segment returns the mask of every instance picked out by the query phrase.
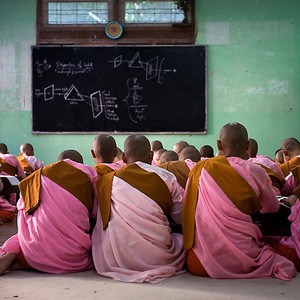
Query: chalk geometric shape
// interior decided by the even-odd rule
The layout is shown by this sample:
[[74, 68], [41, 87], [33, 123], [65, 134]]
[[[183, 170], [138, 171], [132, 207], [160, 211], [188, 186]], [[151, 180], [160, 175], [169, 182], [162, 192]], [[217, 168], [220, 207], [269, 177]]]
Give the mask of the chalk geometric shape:
[[131, 68], [144, 68], [143, 63], [140, 58], [140, 55], [138, 51], [129, 63], [128, 62], [128, 67]]
[[114, 59], [114, 68], [116, 68], [122, 64], [122, 55], [119, 56]]
[[149, 80], [157, 76], [158, 74], [158, 67], [159, 57], [157, 57], [150, 60], [146, 63], [146, 80]]
[[54, 97], [54, 84], [50, 86], [49, 86], [44, 89], [44, 99], [45, 101], [52, 100]]
[[90, 95], [91, 103], [92, 108], [93, 118], [97, 118], [103, 111], [103, 106], [101, 92], [99, 91], [96, 92]]
[[66, 92], [64, 96], [65, 100], [72, 101], [84, 101], [84, 100], [82, 96], [74, 85], [72, 85], [67, 92]]

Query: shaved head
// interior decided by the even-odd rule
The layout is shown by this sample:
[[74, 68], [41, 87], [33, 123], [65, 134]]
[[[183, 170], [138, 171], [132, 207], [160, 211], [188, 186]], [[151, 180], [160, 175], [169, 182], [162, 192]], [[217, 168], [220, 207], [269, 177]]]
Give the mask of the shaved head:
[[158, 162], [159, 161], [162, 154], [168, 150], [165, 149], [160, 149], [155, 152], [153, 152], [153, 159]]
[[284, 140], [283, 140], [281, 144], [281, 149], [284, 149], [288, 151], [293, 151], [300, 148], [300, 144], [298, 140], [295, 138], [288, 138]]
[[154, 152], [159, 151], [157, 150], [163, 149], [163, 146], [161, 141], [157, 140], [153, 141], [151, 143], [151, 150]]
[[221, 129], [218, 142], [218, 149], [222, 151], [225, 156], [236, 156], [247, 160], [248, 156], [247, 151], [249, 146], [248, 135], [246, 128], [242, 124], [234, 122], [235, 123], [229, 123], [223, 126]]
[[8, 149], [6, 144], [2, 143], [0, 143], [0, 153], [5, 154], [9, 153], [8, 152]]
[[81, 154], [78, 151], [74, 150], [65, 150], [59, 155], [58, 160], [70, 159], [75, 162], [79, 163], [83, 163], [83, 158]]
[[276, 150], [275, 155], [275, 159], [274, 159], [277, 164], [279, 165], [284, 163], [284, 156], [281, 149], [277, 149], [279, 150]]
[[295, 156], [300, 155], [300, 142], [295, 138], [288, 138], [284, 140], [283, 140], [281, 144], [281, 149], [284, 156], [289, 156], [287, 157], [291, 158]]
[[33, 146], [29, 143], [24, 143], [26, 144], [22, 144], [20, 147], [20, 153], [23, 154], [27, 155], [28, 156], [33, 156], [34, 154], [34, 150]]
[[122, 160], [122, 154], [123, 152], [120, 148], [116, 147], [116, 154], [114, 158], [114, 161], [112, 162], [117, 162], [121, 160]]
[[184, 161], [186, 159], [190, 159], [194, 162], [198, 162], [201, 158], [199, 151], [193, 146], [187, 146], [189, 147], [185, 147], [181, 152], [179, 156], [179, 160]]
[[250, 158], [255, 158], [257, 156], [258, 150], [258, 144], [256, 140], [252, 138], [249, 138], [249, 146], [248, 153]]
[[186, 147], [190, 146], [189, 145], [186, 141], [180, 141], [176, 143], [173, 147], [173, 151], [174, 151], [179, 155], [183, 148], [184, 149]]
[[91, 152], [95, 162], [98, 164], [99, 163], [112, 163], [117, 153], [117, 148], [115, 140], [112, 136], [103, 134], [104, 135], [99, 135], [95, 137], [92, 143], [92, 147]]
[[175, 151], [169, 150], [164, 152], [163, 152], [160, 157], [160, 164], [162, 164], [166, 162], [173, 161], [178, 161], [179, 159], [178, 155]]
[[142, 135], [131, 135], [126, 138], [124, 144], [123, 161], [126, 163], [133, 163], [137, 161], [145, 162], [150, 164], [152, 160], [153, 155], [151, 151], [151, 148], [149, 140], [144, 136]]
[[201, 156], [201, 157], [205, 157], [209, 158], [214, 157], [214, 152], [213, 148], [209, 145], [205, 145], [201, 147], [199, 151]]

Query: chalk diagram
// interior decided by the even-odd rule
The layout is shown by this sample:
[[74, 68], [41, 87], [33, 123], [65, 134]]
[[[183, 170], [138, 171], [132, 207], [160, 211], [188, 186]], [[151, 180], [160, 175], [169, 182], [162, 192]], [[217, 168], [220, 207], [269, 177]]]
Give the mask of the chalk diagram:
[[45, 58], [42, 62], [38, 61], [35, 63], [36, 67], [37, 76], [40, 77], [42, 77], [44, 73], [45, 72], [51, 69], [52, 68], [51, 63], [50, 65]]
[[129, 115], [130, 119], [133, 123], [137, 123], [145, 119], [145, 111], [148, 106], [149, 105], [143, 104], [143, 99], [141, 95], [139, 93], [143, 88], [138, 81], [138, 78], [131, 78], [127, 80], [127, 85], [128, 93], [126, 97], [123, 101], [126, 102]]
[[43, 77], [44, 73], [52, 69], [53, 69], [54, 72], [68, 76], [72, 76], [70, 75], [76, 76], [82, 74], [86, 74], [94, 70], [94, 66], [92, 62], [81, 61], [81, 60], [76, 63], [72, 62], [66, 62], [68, 63], [58, 61], [52, 65], [48, 63], [47, 59], [42, 60], [44, 61], [37, 61], [35, 62], [36, 72], [38, 77]]
[[133, 56], [131, 60], [127, 60], [123, 59], [123, 55], [120, 55], [114, 58], [115, 59], [107, 62], [112, 63], [115, 69], [119, 67], [120, 65], [124, 63], [128, 64], [128, 68], [140, 69], [144, 70], [145, 74], [145, 80], [147, 81], [156, 78], [158, 83], [162, 85], [162, 75], [166, 73], [175, 73], [178, 71], [175, 69], [163, 69], [163, 64], [165, 60], [165, 58], [161, 58], [157, 56], [145, 62], [141, 60], [140, 53], [136, 52], [134, 56]]
[[[113, 68], [116, 69], [124, 63], [129, 68], [141, 72], [145, 75], [145, 78], [138, 79], [137, 74], [126, 80], [127, 90], [127, 95], [122, 97], [127, 109], [128, 115], [131, 122], [136, 124], [146, 120], [146, 114], [148, 109], [148, 105], [143, 98], [143, 84], [152, 79], [159, 84], [163, 84], [163, 78], [166, 73], [176, 73], [178, 69], [172, 69], [164, 68], [166, 58], [158, 56], [153, 57], [147, 61], [142, 59], [139, 50], [129, 59], [124, 58], [124, 55], [119, 55], [107, 63], [113, 63]], [[97, 90], [89, 95], [84, 95], [74, 83], [67, 87], [59, 87], [53, 83], [43, 88], [35, 88], [34, 93], [36, 98], [42, 97], [45, 102], [50, 102], [60, 96], [71, 105], [75, 105], [88, 104], [91, 108], [91, 113], [94, 119], [102, 116], [111, 121], [119, 121], [120, 118], [118, 113], [119, 107], [117, 97], [112, 97], [110, 90]], [[66, 63], [58, 62], [51, 64], [46, 60], [36, 62], [36, 65], [38, 77], [42, 77], [44, 73], [53, 68], [56, 73], [61, 74], [65, 76], [82, 74], [91, 72], [94, 68], [94, 63], [90, 62], [82, 61], [75, 63]]]
[[53, 100], [57, 96], [63, 96], [65, 101], [69, 101], [70, 105], [77, 104], [81, 102], [86, 103], [91, 106], [92, 114], [94, 119], [100, 116], [104, 111], [105, 118], [112, 121], [118, 121], [119, 117], [116, 111], [118, 109], [117, 98], [111, 95], [110, 91], [97, 91], [89, 95], [89, 96], [81, 94], [75, 86], [76, 85], [72, 85], [68, 88], [63, 88], [55, 87], [53, 83], [52, 85], [45, 87], [42, 93], [40, 89], [35, 89], [35, 96], [38, 98], [42, 96], [44, 99], [44, 101], [49, 101]]

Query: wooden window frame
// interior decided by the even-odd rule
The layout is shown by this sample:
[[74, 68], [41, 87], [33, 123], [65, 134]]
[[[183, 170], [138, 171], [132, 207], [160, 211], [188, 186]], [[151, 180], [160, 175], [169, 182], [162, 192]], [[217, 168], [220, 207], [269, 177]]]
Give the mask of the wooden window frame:
[[[194, 3], [188, 13], [188, 23], [146, 24], [136, 24], [126, 23], [124, 29], [124, 33], [119, 39], [115, 40], [108, 39], [105, 34], [105, 24], [81, 25], [47, 25], [48, 19], [47, 3], [56, 0], [37, 0], [37, 12], [36, 41], [37, 45], [130, 45], [134, 44], [143, 45], [162, 45], [173, 44], [188, 45], [195, 44], [195, 8]], [[120, 0], [109, 0], [109, 17], [112, 20], [119, 20], [120, 11], [124, 10], [124, 6]], [[80, 1], [87, 2], [90, 0], [62, 0], [65, 2], [78, 2]], [[120, 9], [112, 9], [117, 6]]]

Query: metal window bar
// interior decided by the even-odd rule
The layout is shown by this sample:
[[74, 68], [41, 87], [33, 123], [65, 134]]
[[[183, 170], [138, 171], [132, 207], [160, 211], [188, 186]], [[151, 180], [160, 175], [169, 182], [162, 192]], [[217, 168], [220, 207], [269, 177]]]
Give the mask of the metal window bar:
[[102, 24], [107, 23], [108, 19], [108, 7], [107, 2], [48, 2], [48, 24], [53, 25], [84, 25], [102, 23]]
[[184, 20], [184, 15], [182, 11], [178, 8], [174, 1], [125, 1], [125, 22], [128, 23], [180, 23]]

